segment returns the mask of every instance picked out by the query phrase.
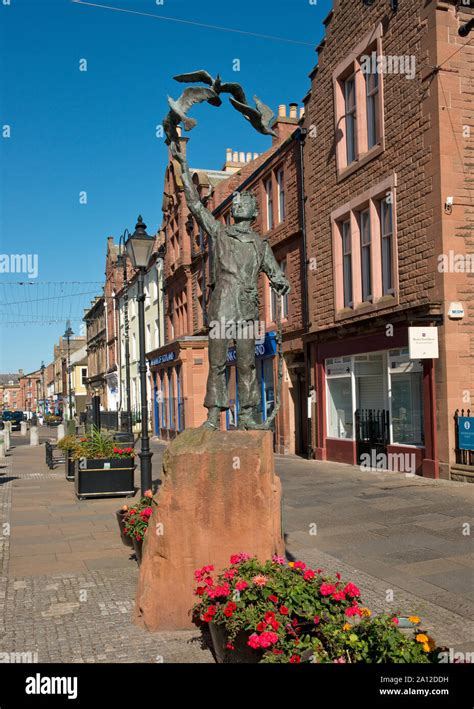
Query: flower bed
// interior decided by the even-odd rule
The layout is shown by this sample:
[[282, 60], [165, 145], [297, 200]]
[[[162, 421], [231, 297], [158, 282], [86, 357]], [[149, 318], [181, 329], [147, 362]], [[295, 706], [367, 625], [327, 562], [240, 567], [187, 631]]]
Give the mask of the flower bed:
[[77, 439], [71, 456], [77, 463], [75, 478], [76, 495], [81, 499], [88, 497], [105, 496], [130, 496], [134, 494], [134, 449], [130, 447], [118, 447], [110, 435], [93, 428], [91, 433], [86, 437]]
[[[370, 610], [360, 605], [360, 591], [355, 584], [343, 581], [338, 573], [335, 577], [326, 576], [321, 569], [311, 570], [301, 561], [287, 563], [281, 556], [262, 563], [246, 554], [238, 554], [231, 557], [229, 567], [216, 577], [212, 576], [214, 568], [211, 564], [195, 571], [197, 586], [195, 592], [199, 599], [193, 609], [193, 617], [196, 624], [202, 627], [209, 624], [215, 648], [218, 661], [229, 662], [296, 663], [428, 663], [437, 662], [438, 649], [430, 635], [415, 629], [420, 621], [415, 616], [409, 619], [413, 629], [408, 634], [401, 632], [396, 614], [373, 616]], [[241, 655], [242, 637], [247, 647], [255, 652], [246, 659], [232, 658], [232, 654]]]

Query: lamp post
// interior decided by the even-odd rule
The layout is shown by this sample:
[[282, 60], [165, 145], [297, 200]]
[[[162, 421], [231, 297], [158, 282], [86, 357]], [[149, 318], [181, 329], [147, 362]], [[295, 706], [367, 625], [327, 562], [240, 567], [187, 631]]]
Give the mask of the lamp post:
[[145, 309], [144, 276], [154, 247], [154, 238], [147, 234], [145, 225], [140, 214], [136, 225], [134, 234], [130, 235], [125, 243], [128, 255], [134, 268], [138, 269], [138, 297], [139, 351], [139, 363], [141, 406], [141, 450], [139, 454], [141, 465], [141, 488], [142, 494], [152, 486], [152, 470], [151, 459], [153, 454], [150, 450], [149, 444], [148, 425], [147, 384], [146, 376], [147, 370], [145, 354]]
[[42, 387], [42, 402], [43, 418], [46, 414], [46, 410], [45, 393], [45, 367], [44, 362], [43, 360], [41, 365], [40, 372], [41, 370]]
[[69, 319], [66, 324], [66, 330], [64, 336], [67, 342], [67, 359], [68, 381], [68, 387], [69, 409], [69, 420], [73, 419], [72, 418], [72, 397], [71, 378], [70, 355], [70, 337], [74, 334]]
[[130, 232], [126, 228], [119, 241], [119, 252], [122, 246], [122, 250], [119, 255], [123, 268], [123, 281], [124, 293], [123, 297], [124, 307], [124, 323], [125, 367], [126, 390], [127, 408], [127, 433], [131, 435], [132, 431], [131, 402], [130, 362], [129, 335], [128, 300], [128, 292], [127, 269], [126, 259], [127, 253], [125, 247], [126, 240], [130, 237]]

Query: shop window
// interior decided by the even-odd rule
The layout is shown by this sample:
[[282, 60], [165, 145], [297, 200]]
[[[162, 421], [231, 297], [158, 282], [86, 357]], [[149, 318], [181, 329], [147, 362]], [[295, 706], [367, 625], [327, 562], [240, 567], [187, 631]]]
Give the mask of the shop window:
[[263, 392], [262, 403], [262, 417], [265, 422], [273, 411], [275, 404], [274, 365], [273, 367], [274, 359], [273, 357], [271, 358], [262, 359]]
[[353, 414], [351, 377], [336, 377], [327, 379], [328, 401], [328, 410], [327, 433], [328, 437], [342, 439], [353, 439]]
[[392, 443], [411, 445], [423, 445], [423, 405], [422, 372], [412, 372], [408, 373], [391, 374], [391, 398], [392, 420]]
[[169, 429], [174, 430], [175, 428], [175, 423], [174, 406], [175, 408], [174, 391], [173, 372], [172, 368], [168, 368], [168, 392], [169, 414]]

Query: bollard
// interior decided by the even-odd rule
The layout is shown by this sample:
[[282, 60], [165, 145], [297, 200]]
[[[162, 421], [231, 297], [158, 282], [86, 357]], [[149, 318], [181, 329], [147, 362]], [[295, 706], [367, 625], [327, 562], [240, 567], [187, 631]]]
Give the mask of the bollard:
[[20, 432], [22, 436], [26, 436], [27, 434], [27, 423], [26, 421], [22, 421], [20, 424], [20, 428], [21, 430]]
[[59, 424], [57, 428], [57, 440], [61, 440], [65, 435], [65, 429], [64, 424]]
[[31, 427], [30, 432], [30, 445], [33, 446], [37, 446], [39, 443], [39, 439], [38, 430], [36, 426], [35, 427]]
[[0, 458], [4, 458], [6, 457], [6, 453], [4, 440], [3, 437], [0, 437]]
[[3, 433], [3, 438], [5, 450], [6, 453], [9, 450], [11, 446], [10, 441], [10, 427], [6, 425], [5, 426]]

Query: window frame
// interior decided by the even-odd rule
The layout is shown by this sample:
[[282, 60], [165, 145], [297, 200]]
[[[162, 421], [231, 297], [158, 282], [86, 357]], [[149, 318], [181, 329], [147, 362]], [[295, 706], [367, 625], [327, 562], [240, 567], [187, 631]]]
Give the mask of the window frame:
[[280, 224], [284, 222], [286, 218], [286, 200], [285, 181], [284, 168], [280, 167], [276, 172], [276, 176], [278, 195], [278, 223]]
[[266, 197], [266, 220], [267, 232], [273, 229], [275, 225], [273, 210], [273, 182], [271, 174], [269, 177], [264, 180], [264, 186]]

